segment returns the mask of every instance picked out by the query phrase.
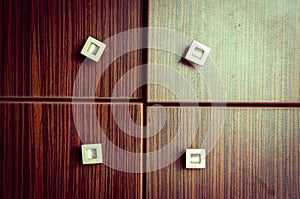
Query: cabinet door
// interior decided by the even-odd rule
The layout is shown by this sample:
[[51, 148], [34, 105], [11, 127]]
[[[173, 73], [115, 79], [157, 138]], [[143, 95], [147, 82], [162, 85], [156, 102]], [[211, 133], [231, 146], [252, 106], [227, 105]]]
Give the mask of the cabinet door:
[[[1, 198], [129, 198], [141, 198], [141, 174], [137, 173], [131, 173], [114, 169], [114, 165], [108, 163], [112, 162], [127, 167], [132, 163], [137, 165], [142, 164], [132, 160], [122, 161], [120, 154], [115, 151], [110, 150], [109, 141], [114, 145], [125, 150], [136, 153], [141, 153], [142, 149], [142, 145], [141, 140], [128, 135], [124, 131], [120, 130], [114, 121], [110, 104], [75, 104], [74, 106], [80, 107], [80, 111], [76, 111], [72, 114], [72, 103], [0, 103], [0, 126], [1, 130], [0, 141], [0, 192]], [[83, 165], [81, 155], [81, 144], [102, 143], [103, 164]], [[141, 104], [133, 104], [129, 106], [130, 117], [136, 124], [141, 125]], [[94, 110], [97, 116], [97, 120], [102, 127], [104, 135], [108, 136], [108, 140], [103, 139], [103, 135], [95, 130], [91, 123]], [[77, 117], [73, 116], [79, 113], [84, 119], [81, 121], [75, 121]], [[79, 123], [86, 132], [79, 132], [78, 127], [74, 123]], [[124, 117], [127, 116], [123, 113], [117, 112]], [[122, 108], [123, 105], [118, 105], [117, 108]]]
[[[149, 7], [149, 26], [174, 30], [186, 36], [183, 40], [177, 34], [161, 34], [161, 32], [153, 32], [150, 42], [162, 41], [164, 50], [153, 49], [148, 51], [148, 59], [150, 64], [159, 64], [167, 66], [160, 70], [149, 68], [148, 80], [158, 83], [150, 85], [148, 95], [148, 101], [177, 101], [178, 99], [172, 85], [180, 92], [186, 92], [185, 83], [189, 85], [198, 99], [194, 99], [186, 93], [184, 101], [219, 101], [223, 99], [212, 96], [212, 90], [215, 90], [214, 83], [220, 78], [225, 89], [227, 102], [300, 102], [300, 83], [299, 79], [300, 73], [300, 3], [296, 0], [292, 1], [286, 0], [279, 1], [261, 0], [247, 1], [249, 0], [227, 1], [212, 0], [208, 1], [190, 0], [185, 1], [177, 0], [173, 1], [165, 0], [150, 0]], [[182, 58], [193, 39], [211, 47], [210, 57], [214, 62], [208, 61], [204, 67], [194, 67], [188, 62]], [[164, 75], [163, 85], [159, 85], [160, 79]], [[175, 50], [178, 54], [173, 54]]]
[[[218, 109], [200, 108], [177, 108], [167, 107], [163, 113], [159, 108], [150, 108], [152, 124], [160, 122], [161, 114], [165, 114], [166, 122], [162, 130], [156, 129], [149, 130], [147, 134], [159, 133], [148, 139], [147, 150], [155, 152], [174, 141], [174, 143], [164, 155], [154, 157], [150, 162], [148, 158], [146, 166], [161, 165], [173, 156], [176, 151], [182, 153], [182, 156], [171, 164], [159, 170], [153, 171], [146, 174], [146, 191], [147, 198], [267, 198], [298, 198], [300, 191], [300, 120], [300, 109], [272, 108], [261, 109], [255, 108], [228, 108], [226, 112], [224, 128], [217, 128], [222, 115]], [[206, 169], [185, 169], [185, 148], [206, 148]], [[175, 137], [182, 131], [181, 140]], [[214, 147], [209, 151], [210, 144]], [[206, 137], [211, 139], [205, 142]], [[194, 127], [198, 124], [198, 129]], [[211, 114], [213, 109], [215, 113]]]
[[[142, 63], [143, 54], [142, 51], [132, 51], [114, 60], [104, 72], [100, 62], [96, 63], [85, 58], [80, 52], [88, 37], [91, 36], [101, 41], [105, 41], [116, 34], [126, 30], [141, 27], [145, 24], [143, 18], [145, 3], [141, 0], [126, 0], [122, 1], [114, 0], [109, 1], [95, 0], [83, 0], [67, 1], [53, 0], [49, 1], [41, 0], [33, 0], [29, 2], [21, 0], [2, 0], [0, 10], [0, 42], [1, 46], [0, 51], [1, 66], [0, 75], [0, 96], [7, 97], [54, 97], [65, 98], [72, 97], [74, 84], [80, 67], [84, 65], [81, 84], [87, 89], [91, 87], [91, 81], [97, 73], [102, 72], [101, 78], [93, 92], [85, 97], [90, 97], [95, 94], [97, 98], [106, 98], [111, 97], [114, 86], [125, 73]], [[137, 83], [142, 76], [139, 72], [133, 71], [131, 78], [133, 82]], [[114, 54], [111, 48], [107, 47], [104, 52], [103, 56], [106, 57]], [[141, 98], [141, 90], [138, 88], [131, 98]], [[97, 68], [101, 71], [90, 72], [89, 68]], [[134, 42], [139, 42], [141, 38], [137, 36]], [[114, 43], [116, 49], [120, 44]], [[124, 41], [127, 41], [127, 37], [124, 37]]]

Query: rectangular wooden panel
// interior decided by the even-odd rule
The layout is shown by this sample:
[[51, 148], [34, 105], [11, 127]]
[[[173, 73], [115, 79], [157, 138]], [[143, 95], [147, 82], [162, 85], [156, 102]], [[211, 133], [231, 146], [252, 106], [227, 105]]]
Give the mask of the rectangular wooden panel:
[[[146, 191], [147, 198], [254, 198], [299, 198], [300, 188], [300, 109], [286, 108], [228, 108], [226, 112], [224, 128], [218, 129], [217, 126], [220, 122], [221, 114], [216, 108], [175, 108], [169, 107], [165, 109], [166, 123], [160, 132], [158, 127], [149, 130], [148, 135], [158, 133], [147, 141], [147, 151], [156, 152], [163, 147], [174, 141], [173, 145], [169, 146], [169, 151], [159, 156], [158, 154], [152, 159], [147, 161], [147, 165], [161, 165], [173, 156], [174, 150], [184, 153], [186, 148], [209, 148], [207, 143], [215, 147], [211, 150], [206, 150], [206, 169], [185, 169], [185, 154], [171, 164], [159, 170], [153, 171], [146, 174]], [[157, 124], [160, 120], [163, 113], [161, 108], [149, 108], [151, 115], [151, 124]], [[204, 141], [206, 137], [216, 138], [219, 132], [220, 136], [215, 145], [212, 140]], [[216, 117], [212, 118], [212, 110], [217, 111]], [[209, 136], [209, 127], [213, 133]], [[181, 133], [180, 139], [175, 138]]]
[[[185, 35], [189, 40], [193, 39], [211, 47], [210, 58], [214, 60], [215, 67], [218, 71], [215, 75], [222, 79], [227, 95], [227, 101], [232, 102], [300, 102], [300, 83], [299, 79], [300, 73], [300, 1], [281, 0], [283, 1], [261, 0], [250, 1], [246, 0], [236, 1], [225, 1], [213, 0], [209, 1], [189, 0], [185, 1], [177, 0], [173, 1], [165, 0], [150, 0], [149, 7], [149, 27], [159, 27], [174, 30]], [[212, 63], [200, 68], [200, 72], [182, 58], [189, 43], [182, 47], [180, 56], [173, 54], [171, 50], [179, 50], [173, 48], [174, 44], [182, 42], [179, 38], [155, 33], [149, 42], [164, 40], [167, 49], [159, 50], [153, 49], [148, 51], [148, 61], [152, 64], [161, 64], [170, 66], [163, 71], [149, 69], [148, 79], [158, 83], [160, 75], [165, 75], [165, 79], [169, 85], [174, 85], [180, 92], [185, 92], [184, 82], [188, 83], [196, 94], [198, 99], [188, 98], [189, 101], [219, 101], [212, 97], [210, 89], [207, 84], [208, 78], [207, 71], [212, 69]], [[148, 101], [178, 101], [171, 88], [167, 89], [165, 85], [151, 84], [148, 90]], [[175, 70], [181, 77], [177, 77], [169, 70]]]
[[[99, 0], [83, 0], [67, 1], [53, 0], [49, 1], [41, 0], [24, 1], [20, 0], [3, 0], [0, 5], [0, 42], [1, 46], [0, 51], [1, 66], [0, 75], [0, 96], [11, 97], [72, 97], [73, 85], [80, 67], [85, 59], [85, 56], [81, 55], [80, 52], [89, 35], [101, 41], [106, 40], [112, 36], [126, 30], [144, 26], [144, 18], [143, 18], [145, 3], [140, 0], [107, 0], [103, 1]], [[120, 57], [114, 57], [116, 60], [112, 62], [102, 76], [95, 93], [97, 98], [106, 98], [110, 97], [114, 87], [119, 78], [134, 67], [142, 63], [143, 55], [143, 51], [132, 51]], [[95, 73], [90, 73], [86, 72], [82, 81], [82, 86], [86, 87], [86, 89], [91, 87], [89, 80], [95, 78]], [[132, 81], [136, 83], [142, 78], [139, 72], [135, 71], [132, 75]], [[141, 98], [141, 90], [138, 88], [131, 98]], [[101, 63], [88, 62], [89, 67], [102, 67]], [[115, 55], [108, 47], [105, 51], [108, 55]], [[135, 42], [139, 42], [141, 38], [137, 36]], [[123, 38], [126, 42], [127, 37]]]
[[[74, 106], [82, 108], [74, 112], [76, 118], [72, 113], [72, 103], [0, 103], [0, 126], [1, 130], [0, 139], [0, 198], [141, 198], [141, 191], [142, 175], [138, 173], [121, 172], [115, 165], [120, 165], [125, 169], [133, 164], [140, 164], [133, 159], [125, 161], [122, 159], [122, 155], [115, 150], [110, 150], [109, 143], [127, 151], [140, 154], [142, 150], [142, 144], [141, 140], [128, 135], [117, 126], [112, 115], [112, 104], [75, 104]], [[102, 143], [103, 164], [89, 165], [83, 165], [81, 155], [81, 144], [89, 144], [91, 143]], [[137, 124], [141, 126], [142, 110], [140, 104], [131, 104], [128, 109], [132, 120]], [[102, 127], [104, 133], [108, 139], [104, 139], [102, 134], [94, 128], [92, 120], [94, 110], [97, 117], [96, 119]], [[126, 117], [125, 112], [118, 112], [122, 117]], [[82, 116], [83, 120], [78, 121], [78, 115]], [[117, 105], [117, 108], [122, 108], [124, 105]], [[129, 124], [126, 128], [130, 128]]]

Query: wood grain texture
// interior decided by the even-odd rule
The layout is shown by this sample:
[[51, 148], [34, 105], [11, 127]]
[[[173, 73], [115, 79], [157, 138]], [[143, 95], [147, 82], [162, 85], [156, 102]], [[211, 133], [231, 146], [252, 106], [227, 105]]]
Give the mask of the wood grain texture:
[[[1, 198], [141, 198], [141, 174], [128, 173], [115, 170], [102, 164], [92, 165], [82, 165], [80, 145], [84, 143], [102, 143], [100, 133], [95, 133], [90, 122], [92, 109], [92, 104], [77, 104], [84, 107], [84, 111], [76, 114], [82, 114], [85, 120], [80, 122], [84, 125], [86, 131], [85, 134], [80, 136], [75, 127], [72, 115], [72, 105], [69, 103], [59, 103], [55, 104], [41, 103], [0, 103], [0, 126], [1, 130], [0, 139], [0, 194]], [[102, 127], [104, 132], [111, 142], [123, 149], [138, 153], [142, 152], [142, 145], [141, 141], [122, 132], [114, 122], [110, 108], [111, 104], [97, 104], [95, 110], [97, 114], [99, 122]], [[141, 117], [142, 113], [140, 104], [131, 104], [129, 109], [133, 121], [141, 125]], [[103, 147], [106, 143], [104, 141], [102, 147], [103, 158], [118, 162], [118, 156], [115, 151], [110, 151]], [[118, 163], [126, 165], [131, 163], [130, 161]]]
[[[214, 61], [225, 86], [227, 95], [227, 101], [232, 102], [300, 102], [300, 83], [299, 79], [300, 73], [300, 25], [300, 0], [286, 0], [278, 1], [266, 0], [262, 1], [258, 0], [252, 1], [245, 0], [237, 1], [220, 1], [216, 0], [206, 1], [191, 0], [185, 1], [177, 0], [173, 1], [165, 0], [150, 0], [149, 7], [149, 26], [171, 29], [184, 34], [189, 38], [199, 41], [212, 48], [210, 56]], [[149, 69], [148, 78], [157, 81], [160, 74], [164, 73], [166, 79], [171, 79], [170, 84], [176, 86], [184, 92], [183, 85], [184, 80], [188, 82], [196, 93], [199, 101], [211, 101], [210, 91], [205, 83], [206, 81], [203, 73], [199, 73], [185, 62], [182, 62], [181, 57], [165, 50], [148, 50], [148, 63], [153, 64], [164, 64], [179, 72], [182, 78], [175, 78], [167, 69], [163, 72]], [[148, 91], [148, 101], [177, 101], [175, 94], [171, 91], [162, 86], [150, 85]], [[163, 37], [170, 47], [179, 40], [158, 33], [157, 37]]]
[[[227, 108], [224, 131], [220, 136], [218, 141], [214, 148], [210, 151], [206, 157], [206, 169], [185, 169], [185, 159], [184, 155], [172, 164], [160, 170], [146, 173], [146, 194], [147, 198], [249, 198], [299, 198], [300, 192], [300, 109], [260, 108]], [[202, 148], [201, 144], [205, 136], [211, 121], [211, 108], [176, 108], [166, 107], [167, 121], [164, 128], [147, 142], [147, 152], [155, 151], [162, 147], [167, 145], [173, 139], [182, 123], [184, 124], [182, 130], [184, 138], [178, 141], [171, 147], [172, 151], [177, 150], [185, 151], [185, 146], [191, 140], [192, 144], [186, 148]], [[160, 120], [159, 108], [150, 108], [152, 117], [151, 120], [154, 123]], [[160, 164], [167, 158], [171, 158], [171, 152], [169, 155], [155, 158], [151, 162], [147, 161], [147, 165], [152, 164]], [[195, 123], [199, 123], [199, 130], [195, 129]], [[191, 134], [197, 132], [197, 136], [193, 139]], [[152, 129], [149, 133], [157, 132], [158, 129]], [[211, 124], [217, 124], [215, 120]]]
[[[75, 77], [81, 65], [85, 58], [80, 52], [88, 36], [92, 36], [101, 41], [103, 41], [116, 34], [129, 29], [141, 27], [144, 25], [143, 10], [146, 4], [142, 1], [128, 0], [83, 0], [67, 1], [53, 0], [49, 1], [43, 0], [33, 0], [29, 1], [15, 0], [2, 0], [0, 4], [0, 42], [1, 46], [0, 51], [1, 66], [0, 75], [0, 96], [11, 97], [71, 97]], [[134, 67], [142, 63], [142, 51], [133, 51], [116, 59], [104, 73], [99, 84], [96, 94], [97, 98], [105, 98], [110, 97], [113, 88], [119, 78], [128, 71]], [[82, 81], [85, 87], [89, 88], [88, 80], [96, 74], [85, 74], [86, 81]], [[131, 98], [141, 98], [141, 90], [138, 88]], [[138, 81], [142, 76], [136, 72], [132, 81]], [[91, 67], [96, 64], [91, 61]], [[137, 43], [140, 38], [136, 38]]]

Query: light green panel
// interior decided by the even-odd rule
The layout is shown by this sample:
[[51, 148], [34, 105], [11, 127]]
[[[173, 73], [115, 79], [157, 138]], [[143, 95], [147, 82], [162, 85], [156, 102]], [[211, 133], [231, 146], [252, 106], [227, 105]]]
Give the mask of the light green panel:
[[[300, 1], [277, 0], [257, 1], [244, 0], [236, 1], [222, 1], [178, 0], [174, 1], [164, 0], [150, 0], [149, 11], [149, 26], [166, 28], [175, 30], [210, 47], [211, 51], [210, 56], [214, 61], [225, 86], [228, 102], [300, 102], [300, 94]], [[211, 101], [210, 91], [206, 85], [202, 74], [187, 64], [180, 61], [180, 57], [169, 52], [160, 50], [149, 49], [148, 62], [152, 64], [162, 64], [167, 65], [178, 71], [196, 92], [199, 101]], [[176, 101], [176, 96], [169, 90], [162, 86], [151, 84], [148, 90], [148, 101]], [[153, 81], [158, 74], [155, 70], [149, 69], [148, 74]], [[172, 83], [180, 88], [183, 80], [174, 78]], [[172, 79], [172, 75], [165, 70], [166, 79]], [[167, 40], [172, 38], [164, 38]]]

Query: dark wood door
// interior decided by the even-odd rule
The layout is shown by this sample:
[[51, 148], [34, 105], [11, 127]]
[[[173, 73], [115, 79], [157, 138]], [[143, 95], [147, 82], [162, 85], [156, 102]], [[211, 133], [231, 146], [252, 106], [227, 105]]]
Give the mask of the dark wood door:
[[[92, 143], [102, 143], [102, 151], [104, 162], [114, 161], [117, 162], [123, 160], [118, 153], [110, 150], [103, 136], [92, 128], [91, 119], [93, 111], [95, 111], [104, 133], [113, 144], [125, 150], [137, 153], [142, 153], [142, 144], [141, 140], [130, 136], [118, 128], [114, 121], [110, 104], [106, 103], [88, 104], [75, 104], [75, 106], [81, 106], [80, 112], [74, 114], [82, 114], [83, 121], [80, 122], [86, 132], [80, 133], [74, 123], [71, 103], [2, 103], [0, 105], [0, 125], [1, 129], [0, 142], [0, 170], [1, 174], [0, 185], [0, 190], [1, 198], [129, 198], [141, 198], [142, 174], [125, 172], [106, 166], [108, 164], [82, 165], [80, 145]], [[137, 124], [141, 125], [142, 111], [140, 104], [133, 104], [128, 107], [133, 121]], [[136, 160], [129, 160], [126, 162], [119, 162], [119, 164], [129, 165]], [[117, 105], [120, 108], [124, 105]], [[127, 117], [124, 113], [123, 117]]]
[[[73, 85], [79, 69], [85, 59], [85, 57], [79, 53], [89, 35], [101, 41], [105, 41], [112, 36], [123, 31], [144, 26], [146, 14], [144, 10], [145, 2], [132, 0], [127, 1], [107, 0], [102, 1], [94, 0], [84, 0], [68, 1], [52, 0], [54, 1], [38, 0], [25, 1], [19, 0], [1, 0], [0, 41], [1, 66], [0, 75], [0, 96], [5, 97], [31, 97], [40, 98], [44, 97], [59, 98], [68, 98], [72, 97], [73, 91]], [[141, 64], [143, 59], [143, 52], [138, 50], [127, 53], [120, 57], [110, 64], [109, 68], [102, 75], [95, 94], [97, 98], [108, 98], [112, 95], [112, 91], [118, 79], [135, 66]], [[84, 74], [86, 79], [82, 81], [85, 87], [90, 87], [89, 80], [95, 74]], [[136, 98], [142, 98], [141, 88], [136, 90], [131, 97]], [[143, 77], [138, 72], [134, 72], [132, 81], [136, 82]], [[93, 62], [89, 62], [90, 67], [101, 67]], [[138, 37], [135, 41], [139, 41]]]
[[[152, 159], [148, 159], [146, 166], [163, 164], [164, 160], [171, 157], [176, 150], [183, 155], [169, 165], [156, 171], [146, 173], [146, 198], [271, 198], [299, 198], [300, 176], [300, 139], [299, 135], [300, 125], [300, 109], [288, 108], [227, 108], [224, 126], [217, 140], [217, 121], [221, 116], [216, 107], [217, 115], [212, 121], [211, 108], [190, 108], [167, 107], [166, 112], [166, 124], [159, 133], [148, 140], [146, 145], [147, 151], [156, 151], [175, 140], [175, 142], [163, 156], [158, 155]], [[207, 150], [206, 163], [206, 169], [185, 169], [185, 148], [203, 148]], [[159, 123], [161, 119], [161, 108], [150, 108], [153, 124]], [[216, 141], [211, 151], [204, 140], [210, 135], [211, 142], [215, 136]], [[159, 129], [152, 128], [147, 133], [152, 134]], [[182, 133], [181, 139], [176, 138], [176, 135]], [[213, 126], [213, 131], [208, 130]], [[196, 123], [199, 123], [197, 131]]]
[[[0, 4], [0, 56], [1, 60], [0, 81], [0, 198], [300, 198], [300, 147], [299, 132], [300, 72], [299, 23], [300, 5], [298, 1], [251, 1], [243, 0], [239, 1], [157, 0], [77, 0], [71, 1], [47, 0], [2, 0]], [[145, 34], [127, 35], [106, 50], [98, 63], [85, 58], [80, 52], [89, 35], [103, 42], [124, 31], [145, 26], [177, 31], [185, 36], [186, 41], [197, 40], [212, 48], [210, 56], [215, 63], [197, 69], [181, 57], [189, 45], [161, 32], [149, 32]], [[220, 135], [206, 157], [206, 168], [198, 170], [185, 169], [185, 148], [207, 148], [202, 143], [210, 126], [214, 132], [212, 136]], [[80, 145], [99, 142], [103, 144], [104, 164], [82, 165]], [[138, 49], [116, 56], [116, 49], [147, 42], [163, 42], [165, 49]], [[214, 99], [211, 92], [219, 88], [214, 78], [209, 80], [214, 84], [208, 85], [206, 74], [212, 74], [221, 79], [226, 98]], [[212, 119], [211, 111], [218, 109], [211, 106], [210, 101], [222, 102], [216, 105], [227, 114], [220, 129], [214, 129], [214, 125], [220, 125], [217, 120]], [[159, 69], [147, 66], [147, 70], [138, 70], [137, 66], [146, 63], [159, 65]], [[122, 122], [117, 123], [113, 113], [113, 106], [119, 107], [117, 113]], [[156, 151], [168, 146], [168, 155], [156, 155]], [[164, 166], [165, 161], [173, 158], [172, 152], [181, 153], [178, 158]], [[182, 139], [172, 143], [179, 130], [183, 131]], [[123, 156], [118, 149], [122, 149], [138, 156]], [[109, 59], [113, 60], [104, 71], [102, 63]], [[121, 90], [115, 95], [111, 95], [119, 82]], [[137, 86], [146, 79], [151, 83], [144, 87]], [[95, 120], [102, 128], [107, 139], [99, 132]], [[129, 81], [118, 82], [129, 73]], [[184, 101], [177, 98], [179, 93], [184, 93]], [[74, 96], [74, 88], [83, 92]], [[164, 107], [150, 107], [160, 102]], [[73, 105], [82, 109], [73, 112]], [[124, 94], [131, 90], [135, 91], [129, 96]], [[94, 90], [93, 84], [96, 79], [98, 83]], [[99, 81], [94, 77], [102, 73]], [[119, 148], [104, 147], [110, 144]], [[79, 84], [75, 84], [77, 77], [81, 80]], [[191, 98], [194, 91], [196, 98]]]

